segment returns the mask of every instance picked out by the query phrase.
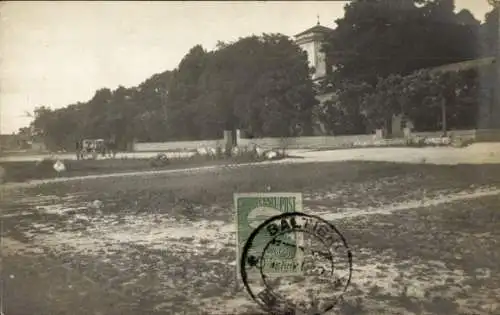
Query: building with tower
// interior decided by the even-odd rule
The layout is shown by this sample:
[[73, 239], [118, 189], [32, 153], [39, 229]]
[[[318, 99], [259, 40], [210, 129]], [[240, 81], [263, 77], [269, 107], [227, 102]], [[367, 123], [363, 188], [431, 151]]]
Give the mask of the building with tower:
[[[478, 114], [478, 128], [483, 129], [500, 128], [500, 90], [494, 87], [499, 87], [500, 77], [500, 63], [496, 62], [500, 57], [500, 46], [497, 50], [497, 56], [450, 64], [434, 68], [434, 71], [455, 71], [473, 68], [480, 69], [481, 91], [487, 97], [483, 97], [480, 102], [480, 111]], [[334, 31], [334, 29], [321, 25], [318, 18], [317, 25], [295, 35], [295, 41], [307, 54], [309, 66], [315, 70], [312, 74], [312, 79], [317, 82], [323, 78], [333, 70], [333, 65], [328, 65], [325, 54], [321, 51], [323, 41], [330, 32]], [[393, 116], [392, 129], [392, 135], [396, 137], [403, 137], [403, 120], [401, 116]], [[320, 103], [332, 98], [335, 93], [331, 92], [330, 93], [318, 94], [316, 97]], [[315, 135], [320, 135], [325, 134], [325, 128], [319, 121], [315, 121]], [[411, 1], [402, 0], [399, 4], [403, 6], [406, 5], [413, 5]], [[499, 34], [499, 39], [498, 43], [500, 43], [500, 31]]]
[[[333, 29], [320, 24], [319, 17], [316, 25], [306, 30], [295, 35], [295, 41], [307, 54], [309, 65], [314, 71], [312, 74], [312, 79], [317, 82], [326, 76], [330, 72], [328, 68], [332, 66], [327, 64], [325, 53], [322, 52], [322, 45], [324, 40]], [[315, 135], [322, 135], [326, 133], [325, 128], [319, 120], [316, 120], [313, 127]], [[317, 100], [322, 103], [332, 97], [334, 93], [327, 93], [325, 94], [320, 94], [316, 96]]]
[[313, 80], [318, 80], [324, 77], [328, 73], [325, 54], [321, 50], [323, 41], [328, 34], [334, 30], [332, 29], [321, 25], [318, 18], [318, 21], [316, 25], [294, 36], [296, 42], [303, 50], [307, 52], [310, 67], [314, 68], [314, 72], [312, 75]]

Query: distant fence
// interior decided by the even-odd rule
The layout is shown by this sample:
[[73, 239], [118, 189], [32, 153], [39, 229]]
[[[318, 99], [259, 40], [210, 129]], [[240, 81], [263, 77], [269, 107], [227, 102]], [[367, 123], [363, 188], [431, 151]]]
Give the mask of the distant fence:
[[[256, 145], [266, 149], [280, 148], [297, 149], [305, 149], [324, 148], [342, 146], [359, 143], [374, 142], [376, 139], [375, 135], [356, 135], [352, 136], [327, 136], [305, 137], [281, 138], [263, 138], [253, 139], [239, 138], [237, 141], [238, 146], [245, 147], [252, 147]], [[223, 139], [219, 140], [191, 141], [179, 141], [156, 143], [134, 143], [133, 150], [137, 152], [179, 151], [193, 151], [202, 147], [224, 147], [226, 142]]]
[[[405, 138], [387, 139], [383, 139], [373, 134], [371, 135], [322, 136], [279, 138], [263, 138], [253, 139], [241, 138], [237, 139], [238, 146], [245, 147], [252, 147], [256, 145], [265, 149], [276, 149], [280, 148], [295, 149], [319, 149], [336, 148], [358, 146], [373, 146], [396, 145], [401, 145], [405, 143]], [[225, 147], [225, 140], [221, 139], [219, 140], [191, 141], [186, 141], [155, 143], [135, 143], [133, 147], [134, 151], [141, 152], [176, 151], [194, 151], [199, 148], [204, 147]], [[448, 136], [479, 141], [500, 141], [500, 130], [453, 130], [448, 132]], [[434, 138], [438, 138], [442, 136], [442, 131], [436, 131], [434, 132], [412, 132], [411, 136]]]
[[[476, 130], [449, 130], [451, 131], [447, 131], [447, 136], [452, 137], [458, 137], [464, 139], [475, 139], [476, 137]], [[443, 133], [442, 131], [433, 131], [429, 132], [411, 132], [411, 136], [418, 137], [435, 138], [442, 137]]]
[[170, 151], [193, 151], [201, 147], [216, 147], [224, 145], [224, 140], [215, 140], [193, 141], [178, 141], [155, 143], [133, 143], [133, 151], [140, 152], [147, 152]]
[[[464, 139], [468, 139], [483, 142], [500, 141], [500, 129], [473, 129], [471, 130], [453, 130], [447, 131], [447, 136], [454, 138], [454, 137]], [[411, 135], [414, 136], [433, 138], [436, 138], [442, 136], [442, 131], [438, 131], [434, 132], [412, 132]]]
[[251, 146], [256, 145], [268, 149], [277, 148], [300, 149], [316, 149], [332, 147], [339, 147], [364, 143], [370, 143], [379, 140], [375, 135], [354, 135], [350, 136], [320, 136], [304, 137], [282, 138], [270, 138], [248, 139], [243, 138], [238, 140], [238, 145], [243, 146]]

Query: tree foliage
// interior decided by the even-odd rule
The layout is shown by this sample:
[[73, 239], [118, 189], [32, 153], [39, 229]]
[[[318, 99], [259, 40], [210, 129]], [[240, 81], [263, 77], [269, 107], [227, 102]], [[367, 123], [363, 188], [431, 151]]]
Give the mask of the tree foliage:
[[115, 91], [105, 88], [98, 90], [88, 102], [75, 104], [55, 111], [42, 107], [32, 124], [44, 132], [44, 138], [51, 149], [73, 148], [76, 140], [83, 138], [113, 138], [122, 149], [131, 141], [154, 141], [209, 139], [221, 138], [223, 131], [239, 128], [254, 136], [285, 136], [311, 133], [311, 114], [316, 102], [305, 53], [289, 38], [280, 34], [264, 34], [242, 38], [232, 43], [219, 43], [215, 51], [207, 51], [198, 44], [189, 51], [175, 70], [154, 75], [135, 88], [118, 87]]
[[345, 6], [345, 15], [336, 21], [338, 26], [326, 40], [323, 47], [329, 63], [337, 67], [328, 80], [334, 84], [344, 79], [365, 81], [373, 85], [377, 84], [378, 77], [384, 78], [392, 74], [407, 75], [419, 69], [428, 68], [475, 58], [478, 54], [477, 49], [479, 24], [468, 11], [462, 11], [455, 15], [453, 0], [425, 1], [402, 0], [398, 1], [377, 0], [369, 1], [354, 0]]
[[491, 11], [486, 14], [485, 19], [485, 23], [481, 24], [480, 35], [480, 41], [481, 53], [483, 57], [488, 57], [495, 56], [497, 52], [499, 45], [499, 35], [500, 29], [499, 20], [500, 6], [497, 6]]
[[181, 63], [173, 81], [174, 85], [170, 88], [168, 101], [171, 108], [169, 125], [178, 132], [182, 132], [189, 139], [204, 139], [221, 137], [224, 129], [229, 130], [239, 128], [254, 136], [284, 136], [297, 134], [298, 129], [309, 132], [312, 108], [316, 103], [305, 55], [296, 44], [287, 37], [279, 34], [264, 34], [260, 36], [253, 36], [242, 38], [233, 43], [220, 43], [217, 50], [208, 53], [198, 48], [196, 52], [192, 50]]
[[96, 138], [113, 139], [121, 149], [125, 149], [128, 143], [135, 138], [151, 141], [164, 141], [166, 135], [165, 131], [166, 125], [162, 115], [165, 103], [162, 97], [172, 73], [166, 72], [155, 75], [138, 86], [132, 88], [118, 87], [115, 91], [105, 88], [99, 89], [89, 101], [72, 104], [60, 109], [52, 110], [45, 106], [40, 107], [35, 110], [34, 119], [30, 127], [35, 130], [35, 135], [43, 140], [49, 149], [56, 150], [64, 149], [69, 150], [74, 149], [76, 141], [86, 138]]
[[[364, 122], [365, 129], [386, 128], [390, 133], [392, 116], [402, 114], [414, 121], [417, 130], [434, 130], [441, 127], [441, 100], [445, 99], [447, 121], [450, 128], [467, 128], [476, 126], [480, 93], [477, 69], [459, 73], [435, 73], [421, 69], [431, 69], [443, 65], [477, 58], [481, 54], [491, 56], [498, 39], [498, 8], [487, 14], [485, 23], [481, 25], [468, 10], [454, 12], [454, 0], [402, 0], [396, 1], [378, 0], [368, 1], [354, 0], [345, 6], [345, 15], [336, 21], [338, 26], [326, 39], [323, 46], [329, 64], [334, 65], [334, 70], [321, 83], [321, 91], [337, 91], [336, 95], [326, 104], [328, 109], [321, 112], [330, 132], [348, 133], [353, 121]], [[480, 44], [487, 38], [486, 44], [479, 50]], [[364, 126], [359, 126], [358, 131], [362, 130]]]
[[365, 112], [362, 106], [365, 95], [373, 92], [373, 87], [366, 83], [343, 82], [337, 90], [336, 95], [322, 104], [320, 111], [319, 120], [325, 127], [328, 133], [333, 135], [344, 134], [363, 134], [367, 132], [367, 124]]
[[386, 127], [390, 131], [389, 123], [394, 115], [402, 115], [413, 122], [415, 129], [423, 131], [439, 130], [443, 127], [442, 106], [445, 106], [446, 125], [448, 129], [474, 128], [477, 123], [479, 108], [480, 88], [477, 70], [473, 69], [459, 72], [449, 72], [439, 73], [426, 70], [417, 71], [407, 76], [392, 75], [384, 79], [380, 79], [375, 88], [371, 92], [364, 95], [362, 108], [371, 127], [376, 128]]

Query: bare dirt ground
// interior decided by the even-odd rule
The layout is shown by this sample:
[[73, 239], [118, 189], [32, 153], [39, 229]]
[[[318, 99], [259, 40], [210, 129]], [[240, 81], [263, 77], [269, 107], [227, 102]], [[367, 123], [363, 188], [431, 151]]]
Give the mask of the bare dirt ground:
[[[122, 170], [115, 172], [111, 171], [100, 174], [81, 175], [75, 174], [69, 177], [62, 173], [58, 178], [36, 179], [21, 183], [7, 183], [1, 187], [23, 187], [55, 182], [78, 181], [84, 179], [94, 179], [99, 178], [161, 175], [175, 173], [217, 171], [221, 169], [231, 169], [241, 166], [251, 166], [259, 164], [280, 164], [326, 162], [365, 161], [395, 162], [400, 163], [446, 165], [471, 164], [500, 164], [500, 143], [491, 143], [477, 143], [465, 148], [439, 147], [415, 148], [369, 148], [321, 151], [313, 151], [305, 149], [288, 150], [287, 154], [293, 158], [272, 161], [229, 163], [206, 163], [215, 165], [177, 167], [173, 169], [153, 170], [136, 170], [126, 171]], [[123, 157], [130, 159], [142, 159], [156, 155], [158, 153], [147, 152], [145, 153], [126, 153]], [[43, 159], [42, 156], [31, 156], [21, 158], [35, 161]], [[171, 157], [182, 157], [182, 153], [169, 153]], [[17, 159], [13, 156], [8, 158]]]
[[[465, 148], [441, 147], [409, 148], [358, 148], [337, 150], [319, 151], [304, 149], [293, 149], [286, 151], [291, 155], [299, 155], [304, 157], [310, 161], [347, 161], [351, 160], [374, 161], [386, 161], [416, 163], [445, 164], [470, 163], [496, 163], [500, 162], [500, 143], [490, 142], [492, 143], [477, 143]], [[38, 161], [51, 156], [49, 155], [14, 155], [0, 157], [0, 162], [17, 161]], [[150, 158], [156, 156], [159, 152], [122, 152], [117, 154], [116, 158], [120, 159], [124, 158], [129, 159], [141, 159]], [[190, 157], [195, 153], [189, 152], [166, 152], [165, 154], [170, 158]], [[70, 153], [63, 153], [51, 155], [56, 158], [63, 160], [69, 160], [76, 159], [75, 155]]]
[[216, 169], [205, 172], [174, 172], [145, 176], [102, 177], [11, 187], [2, 190], [2, 301], [5, 314], [111, 314], [260, 314], [238, 283], [235, 271], [235, 228], [233, 224], [232, 196], [234, 192], [286, 191], [303, 193], [306, 212], [331, 220], [347, 238], [354, 255], [353, 281], [336, 314], [498, 314], [500, 310], [500, 250], [500, 164], [478, 165], [422, 165], [363, 162], [312, 163], [289, 164], [279, 163]]
[[[49, 154], [40, 154], [6, 155], [0, 157], [0, 162], [21, 161], [37, 161], [42, 160], [46, 158], [52, 157], [63, 160], [76, 160], [76, 156], [75, 153], [56, 153], [51, 155]], [[120, 159], [124, 158], [133, 159], [139, 159], [150, 158], [156, 156], [159, 152], [121, 152], [116, 154], [115, 158]], [[192, 155], [192, 152], [167, 152], [166, 155], [170, 158], [188, 157]], [[98, 159], [103, 159], [100, 155]]]
[[327, 151], [306, 152], [301, 154], [306, 159], [313, 159], [318, 162], [337, 161], [350, 161], [354, 160], [365, 161], [376, 161], [410, 163], [421, 163], [445, 165], [464, 164], [493, 163], [500, 163], [500, 143], [477, 143], [465, 148], [443, 147], [403, 148], [376, 148], [354, 149]]

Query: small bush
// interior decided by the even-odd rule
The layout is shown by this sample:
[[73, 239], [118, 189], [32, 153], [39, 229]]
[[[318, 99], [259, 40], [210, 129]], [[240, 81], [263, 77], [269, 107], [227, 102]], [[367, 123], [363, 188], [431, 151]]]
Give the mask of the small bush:
[[253, 161], [263, 160], [265, 157], [265, 150], [257, 146], [254, 146], [252, 149], [248, 150], [243, 154]]
[[57, 173], [54, 168], [54, 165], [57, 161], [51, 158], [44, 158], [44, 159], [36, 163], [35, 167], [34, 172], [39, 175], [44, 175], [55, 174]]
[[414, 137], [407, 139], [406, 145], [412, 147], [422, 147], [426, 146], [426, 138], [424, 137]]
[[170, 164], [170, 161], [166, 154], [162, 153], [158, 153], [150, 162], [150, 165], [153, 167], [162, 167]]
[[475, 142], [474, 139], [468, 138], [465, 139], [461, 138], [454, 138], [451, 143], [453, 147], [461, 148], [466, 147], [471, 145]]
[[279, 160], [285, 157], [285, 155], [281, 152], [283, 151], [277, 150], [269, 150], [265, 152], [264, 156], [266, 160]]
[[222, 158], [226, 156], [226, 153], [221, 146], [217, 146], [215, 150], [215, 154], [218, 159]]
[[451, 142], [450, 138], [449, 137], [441, 136], [443, 137], [438, 137], [426, 138], [425, 140], [425, 144], [431, 146], [446, 146], [450, 144]]
[[238, 156], [244, 154], [244, 152], [240, 147], [236, 146], [231, 149], [231, 156]]

